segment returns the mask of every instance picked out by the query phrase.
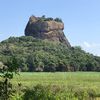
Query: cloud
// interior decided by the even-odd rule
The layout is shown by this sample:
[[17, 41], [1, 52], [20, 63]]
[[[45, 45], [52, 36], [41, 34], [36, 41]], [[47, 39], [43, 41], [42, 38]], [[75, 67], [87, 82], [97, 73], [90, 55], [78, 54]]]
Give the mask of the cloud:
[[83, 45], [88, 48], [92, 47], [91, 46], [88, 42], [84, 42]]
[[84, 40], [83, 45], [84, 47], [89, 48], [100, 48], [100, 43], [89, 43], [85, 41]]
[[100, 43], [90, 43], [86, 41], [84, 41], [81, 45], [81, 46], [85, 51], [95, 54], [93, 55], [97, 55], [100, 56]]

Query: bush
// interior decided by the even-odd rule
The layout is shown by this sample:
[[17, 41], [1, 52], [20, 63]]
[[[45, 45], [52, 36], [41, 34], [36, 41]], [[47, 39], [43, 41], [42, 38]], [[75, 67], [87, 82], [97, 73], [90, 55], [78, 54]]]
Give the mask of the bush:
[[47, 87], [40, 85], [35, 86], [33, 89], [29, 90], [31, 89], [27, 89], [23, 97], [23, 100], [55, 100], [54, 97], [54, 96], [50, 90], [49, 87]]
[[95, 92], [93, 92], [91, 96], [91, 93], [86, 90], [80, 88], [79, 90], [79, 88], [75, 89], [73, 88], [75, 87], [70, 87], [65, 89], [65, 87], [61, 87], [56, 85], [51, 86], [47, 86], [37, 85], [32, 89], [27, 89], [25, 92], [24, 97], [23, 95], [23, 100], [89, 100], [91, 97], [91, 100], [95, 100], [94, 99], [93, 93]]
[[54, 21], [59, 22], [61, 22], [62, 24], [62, 19], [58, 18], [55, 18]]

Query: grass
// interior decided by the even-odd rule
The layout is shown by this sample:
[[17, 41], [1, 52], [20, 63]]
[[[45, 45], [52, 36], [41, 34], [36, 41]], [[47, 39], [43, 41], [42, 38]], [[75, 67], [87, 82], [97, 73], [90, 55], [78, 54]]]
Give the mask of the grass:
[[[20, 75], [15, 75], [13, 79], [14, 80], [11, 80], [15, 88], [16, 88], [17, 85], [18, 87], [18, 83], [21, 83], [23, 87], [27, 87], [27, 88], [31, 89], [38, 84], [40, 84], [44, 86], [59, 86], [62, 90], [65, 89], [63, 92], [63, 94], [66, 89], [67, 92], [65, 93], [69, 93], [71, 95], [76, 93], [79, 97], [82, 96], [84, 97], [86, 94], [87, 93], [91, 96], [93, 96], [97, 98], [94, 100], [100, 100], [100, 73], [98, 72], [47, 72], [49, 73], [45, 72], [24, 72], [22, 73], [21, 71]], [[83, 99], [74, 99], [77, 100], [83, 100]], [[84, 100], [87, 100], [85, 98]], [[95, 99], [90, 99], [93, 100]], [[69, 100], [71, 100], [70, 98]], [[74, 100], [73, 98], [72, 100]]]
[[23, 84], [25, 86], [31, 87], [38, 84], [47, 85], [54, 85], [67, 86], [71, 85], [76, 87], [77, 85], [77, 87], [92, 88], [97, 88], [97, 90], [100, 90], [100, 73], [98, 72], [56, 72], [52, 73], [40, 72], [31, 72], [33, 73], [29, 72], [30, 73], [25, 72], [24, 73], [20, 73], [20, 75], [15, 75], [13, 80], [12, 81], [14, 85], [15, 83], [15, 85], [19, 82]]

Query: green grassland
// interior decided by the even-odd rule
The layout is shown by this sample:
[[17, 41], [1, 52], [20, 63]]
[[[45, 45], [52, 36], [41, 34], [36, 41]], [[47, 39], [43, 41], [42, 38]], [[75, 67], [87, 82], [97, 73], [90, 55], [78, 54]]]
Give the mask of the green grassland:
[[12, 83], [13, 83], [15, 87], [18, 83], [21, 83], [23, 87], [27, 87], [31, 89], [32, 88], [38, 84], [40, 84], [44, 86], [58, 86], [65, 89], [65, 90], [67, 89], [68, 91], [68, 89], [72, 91], [72, 92], [75, 91], [79, 91], [80, 94], [80, 91], [88, 91], [91, 93], [89, 94], [96, 95], [96, 96], [98, 99], [96, 100], [100, 100], [100, 73], [98, 72], [48, 72], [50, 73], [42, 72], [22, 72], [24, 73], [20, 73], [20, 75], [15, 75], [13, 81], [12, 79]]
[[31, 87], [37, 84], [48, 85], [55, 85], [66, 86], [70, 85], [84, 87], [84, 88], [87, 87], [93, 88], [94, 87], [98, 89], [96, 90], [100, 90], [100, 73], [98, 72], [51, 72], [53, 73], [49, 72], [28, 72], [30, 73], [26, 72], [22, 72], [24, 73], [20, 73], [20, 75], [15, 75], [13, 81], [12, 79], [13, 84], [16, 84], [18, 82], [22, 83], [25, 86], [27, 86]]

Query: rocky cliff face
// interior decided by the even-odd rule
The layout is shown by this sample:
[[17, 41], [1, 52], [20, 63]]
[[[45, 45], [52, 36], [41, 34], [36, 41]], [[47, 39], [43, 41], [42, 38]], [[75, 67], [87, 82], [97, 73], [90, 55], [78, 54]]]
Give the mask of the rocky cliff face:
[[63, 22], [52, 20], [54, 19], [39, 17], [31, 16], [29, 19], [29, 20], [25, 29], [25, 35], [28, 36], [33, 36], [34, 38], [41, 39], [47, 39], [51, 41], [53, 41], [60, 42], [65, 44], [69, 47], [71, 47], [70, 43], [68, 41], [65, 36], [63, 31], [64, 27], [64, 23]]

